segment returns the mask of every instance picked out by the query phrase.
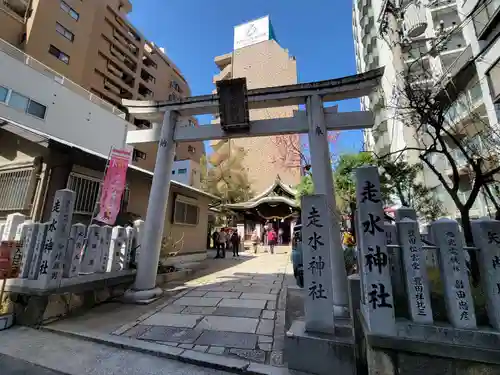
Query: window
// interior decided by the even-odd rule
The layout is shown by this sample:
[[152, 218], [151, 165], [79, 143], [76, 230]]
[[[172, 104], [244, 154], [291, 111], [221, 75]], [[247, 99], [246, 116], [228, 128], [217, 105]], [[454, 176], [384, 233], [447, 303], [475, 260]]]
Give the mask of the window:
[[487, 38], [488, 34], [491, 34], [487, 30], [492, 31], [491, 25], [498, 14], [498, 10], [500, 9], [500, 0], [484, 0], [479, 2], [473, 14], [473, 22], [476, 32], [478, 39], [483, 40]]
[[133, 161], [137, 161], [136, 162], [140, 159], [142, 160], [146, 160], [147, 153], [146, 155], [146, 153], [136, 149], [134, 149], [133, 152]]
[[74, 19], [74, 20], [78, 21], [79, 17], [79, 14], [65, 2], [62, 0], [60, 2], [60, 8]]
[[199, 209], [195, 202], [197, 201], [187, 198], [182, 198], [178, 197], [175, 202], [174, 211], [174, 224], [189, 225], [197, 226], [199, 219]]
[[29, 103], [29, 98], [20, 94], [16, 92], [12, 91], [8, 104], [11, 107], [16, 109], [21, 110], [24, 112], [26, 111]]
[[195, 153], [196, 151], [195, 147], [194, 147], [190, 145], [188, 145], [188, 152], [191, 153]]
[[49, 49], [49, 53], [63, 62], [67, 64], [69, 64], [69, 61], [70, 57], [66, 54], [61, 51], [56, 47], [52, 45], [50, 45]]
[[487, 73], [490, 88], [492, 96], [494, 101], [498, 102], [500, 98], [500, 60], [498, 60]]
[[72, 42], [74, 41], [74, 34], [66, 28], [59, 23], [56, 23], [56, 31], [61, 35]]
[[33, 100], [30, 100], [28, 105], [27, 112], [29, 114], [39, 118], [43, 119], [45, 118], [46, 110], [46, 106], [43, 105]]
[[[7, 103], [8, 106], [16, 109], [44, 120], [45, 116], [47, 107], [29, 98], [14, 91], [11, 91], [11, 93]], [[0, 86], [0, 101], [2, 98], [2, 89], [6, 88]], [[6, 89], [8, 93], [8, 91], [10, 90]], [[7, 94], [4, 95], [7, 97]], [[7, 101], [3, 100], [5, 102]]]
[[9, 90], [6, 88], [2, 86], [0, 86], [0, 102], [6, 103], [4, 102], [6, 102]]
[[183, 169], [178, 169], [178, 174], [185, 174], [187, 173], [187, 169], [185, 168], [181, 168]]
[[175, 175], [175, 170], [172, 170], [172, 175]]

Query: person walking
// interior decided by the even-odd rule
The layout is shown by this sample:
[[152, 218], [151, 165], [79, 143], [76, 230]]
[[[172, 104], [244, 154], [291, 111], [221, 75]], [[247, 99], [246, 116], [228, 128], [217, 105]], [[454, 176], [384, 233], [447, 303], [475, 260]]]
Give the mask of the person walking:
[[254, 229], [251, 236], [251, 240], [254, 252], [254, 254], [257, 254], [258, 246], [260, 239], [258, 234], [257, 229]]
[[231, 241], [233, 253], [233, 257], [239, 256], [239, 236], [237, 232], [238, 231], [233, 231], [232, 235], [231, 236]]
[[281, 245], [283, 244], [283, 236], [284, 232], [282, 228], [279, 228], [278, 233], [278, 244]]
[[277, 234], [275, 230], [271, 227], [268, 231], [267, 238], [270, 251], [271, 254], [274, 254], [274, 248], [277, 242]]
[[217, 254], [216, 258], [225, 258], [225, 252], [226, 238], [226, 234], [223, 228], [221, 228], [218, 234], [218, 243]]

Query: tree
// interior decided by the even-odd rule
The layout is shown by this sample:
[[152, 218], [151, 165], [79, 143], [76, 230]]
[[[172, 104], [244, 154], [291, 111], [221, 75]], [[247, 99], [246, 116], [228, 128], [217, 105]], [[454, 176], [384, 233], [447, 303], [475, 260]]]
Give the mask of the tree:
[[[273, 156], [272, 162], [277, 164], [284, 168], [289, 168], [299, 170], [310, 165], [309, 149], [308, 142], [301, 142], [301, 136], [298, 134], [284, 134], [280, 135], [271, 136], [271, 141], [277, 150], [277, 154]], [[328, 136], [327, 136], [329, 144], [333, 145], [337, 140], [340, 132], [328, 132]]]
[[399, 202], [402, 206], [414, 208], [420, 217], [424, 218], [429, 222], [435, 220], [444, 214], [442, 204], [431, 189], [426, 186], [417, 180], [419, 176], [423, 171], [423, 167], [420, 163], [411, 165], [403, 161], [399, 160], [394, 162], [384, 158], [377, 160], [381, 174], [386, 182], [387, 189], [389, 190], [391, 196], [396, 197]]
[[[414, 47], [418, 44], [413, 41], [401, 38], [399, 20], [403, 17], [398, 8], [392, 6], [386, 8], [382, 19], [381, 34], [393, 51], [395, 56], [401, 56], [400, 61], [395, 58], [396, 84], [389, 88], [392, 92], [380, 92], [374, 96], [391, 98], [387, 103], [382, 104], [393, 123], [400, 123], [414, 135], [412, 142], [401, 149], [392, 151], [377, 156], [394, 160], [401, 158], [416, 159], [425, 166], [425, 171], [433, 175], [452, 200], [459, 212], [464, 236], [468, 246], [473, 244], [470, 220], [470, 211], [482, 191], [490, 198], [498, 209], [498, 204], [490, 190], [490, 185], [500, 171], [500, 165], [498, 161], [498, 135], [494, 129], [496, 124], [490, 124], [483, 120], [477, 104], [481, 102], [481, 97], [477, 98], [473, 88], [478, 84], [476, 73], [469, 71], [459, 79], [453, 78], [453, 74], [439, 72], [428, 65], [428, 58], [438, 56], [446, 49], [453, 35], [475, 16], [474, 12], [450, 31], [444, 31], [433, 41], [430, 50], [424, 42], [419, 49]], [[471, 273], [475, 284], [480, 280], [476, 252], [470, 251]], [[409, 51], [412, 62], [407, 65], [404, 61], [405, 51]], [[456, 77], [460, 76], [462, 70], [455, 69]], [[468, 193], [464, 195], [464, 185], [468, 187]]]
[[229, 214], [223, 208], [227, 204], [243, 202], [249, 200], [253, 195], [245, 168], [243, 166], [243, 160], [246, 153], [244, 149], [236, 146], [229, 140], [222, 140], [212, 144], [213, 152], [209, 157], [204, 156], [201, 161], [201, 179], [203, 190], [220, 198], [220, 206], [223, 215]]

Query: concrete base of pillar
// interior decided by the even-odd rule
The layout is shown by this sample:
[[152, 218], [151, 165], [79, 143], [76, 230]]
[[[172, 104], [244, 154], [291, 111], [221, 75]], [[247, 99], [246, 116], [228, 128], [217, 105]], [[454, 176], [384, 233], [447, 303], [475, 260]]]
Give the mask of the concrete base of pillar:
[[305, 331], [305, 322], [300, 320], [294, 320], [286, 334], [284, 358], [288, 365], [288, 369], [319, 375], [331, 375], [332, 371], [339, 374], [356, 375], [355, 356], [354, 349], [355, 345], [352, 333], [344, 327], [338, 330], [337, 335], [317, 334]]
[[159, 299], [163, 294], [163, 290], [157, 287], [152, 289], [146, 290], [136, 290], [130, 289], [126, 291], [121, 300], [126, 303], [137, 304], [149, 304]]

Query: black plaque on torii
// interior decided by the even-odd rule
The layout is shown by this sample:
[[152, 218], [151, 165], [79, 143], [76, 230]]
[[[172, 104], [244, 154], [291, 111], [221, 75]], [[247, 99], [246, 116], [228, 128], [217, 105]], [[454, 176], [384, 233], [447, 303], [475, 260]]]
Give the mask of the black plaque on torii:
[[247, 96], [246, 78], [238, 78], [234, 79], [222, 80], [216, 83], [218, 96], [219, 96], [219, 106], [220, 124], [223, 131], [227, 133], [232, 133], [249, 131], [249, 114]]

